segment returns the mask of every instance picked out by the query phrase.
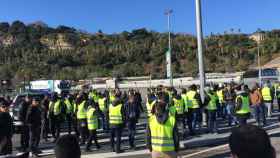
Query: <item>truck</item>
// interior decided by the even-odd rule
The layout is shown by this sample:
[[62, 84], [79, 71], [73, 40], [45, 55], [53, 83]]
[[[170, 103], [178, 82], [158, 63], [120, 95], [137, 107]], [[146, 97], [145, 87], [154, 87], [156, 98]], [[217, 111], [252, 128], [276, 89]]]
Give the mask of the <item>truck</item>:
[[59, 94], [61, 94], [61, 92], [69, 92], [71, 87], [71, 85], [70, 81], [64, 80], [39, 80], [35, 81], [31, 81], [29, 87], [29, 91], [36, 92], [36, 91], [41, 92], [47, 92], [51, 93], [55, 92]]

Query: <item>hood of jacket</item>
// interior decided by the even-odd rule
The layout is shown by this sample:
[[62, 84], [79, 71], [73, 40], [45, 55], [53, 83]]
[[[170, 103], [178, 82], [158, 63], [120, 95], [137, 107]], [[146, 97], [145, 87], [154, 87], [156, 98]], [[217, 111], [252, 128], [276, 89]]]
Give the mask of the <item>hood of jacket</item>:
[[169, 110], [166, 110], [165, 112], [158, 114], [156, 114], [156, 118], [157, 120], [160, 124], [164, 124], [168, 119], [169, 115]]

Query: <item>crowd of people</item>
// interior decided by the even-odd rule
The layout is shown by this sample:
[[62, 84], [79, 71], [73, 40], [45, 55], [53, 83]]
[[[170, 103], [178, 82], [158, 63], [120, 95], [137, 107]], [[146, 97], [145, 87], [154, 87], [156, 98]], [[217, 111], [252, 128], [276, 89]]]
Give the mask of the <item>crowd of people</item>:
[[[20, 135], [21, 151], [25, 152], [29, 151], [36, 155], [42, 152], [39, 148], [40, 138], [49, 141], [49, 133], [52, 137], [54, 143], [58, 143], [61, 136], [62, 129], [66, 124], [66, 133], [74, 135], [80, 145], [85, 145], [85, 152], [91, 152], [92, 142], [93, 140], [97, 150], [102, 148], [98, 140], [97, 133], [97, 129], [103, 129], [103, 131], [110, 134], [111, 148], [113, 152], [120, 153], [124, 151], [121, 148], [123, 130], [127, 126], [129, 139], [129, 145], [131, 149], [135, 149], [135, 143], [136, 125], [144, 111], [147, 125], [147, 136], [146, 143], [154, 158], [161, 157], [177, 157], [177, 152], [179, 149], [179, 141], [189, 136], [200, 134], [204, 125], [207, 129], [207, 133], [219, 133], [219, 123], [216, 118], [222, 118], [227, 121], [228, 126], [243, 126], [247, 124], [247, 120], [251, 117], [255, 118], [258, 126], [262, 127], [266, 125], [266, 119], [272, 116], [273, 108], [273, 101], [276, 97], [280, 104], [280, 86], [272, 85], [268, 82], [261, 87], [257, 84], [251, 89], [246, 85], [239, 85], [232, 83], [207, 86], [204, 90], [206, 95], [204, 99], [200, 97], [199, 88], [195, 84], [187, 88], [176, 89], [171, 87], [160, 86], [148, 89], [146, 97], [143, 102], [140, 92], [132, 89], [126, 91], [122, 91], [118, 89], [101, 91], [93, 89], [89, 91], [82, 91], [76, 94], [62, 93], [59, 95], [54, 93], [50, 96], [46, 95], [43, 100], [27, 96], [21, 104], [19, 111], [19, 119], [23, 123]], [[0, 122], [0, 128], [6, 130], [1, 130], [0, 141], [0, 154], [8, 154], [12, 152], [12, 119], [8, 112], [9, 103], [2, 101], [0, 104]], [[141, 105], [144, 101], [146, 106]]]

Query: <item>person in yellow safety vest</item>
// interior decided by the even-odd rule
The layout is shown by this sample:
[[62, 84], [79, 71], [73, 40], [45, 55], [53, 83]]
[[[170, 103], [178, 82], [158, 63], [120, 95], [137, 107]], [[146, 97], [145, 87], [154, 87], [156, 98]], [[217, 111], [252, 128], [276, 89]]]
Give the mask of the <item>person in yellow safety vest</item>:
[[276, 88], [276, 94], [278, 106], [278, 112], [280, 112], [280, 84], [278, 81]]
[[224, 86], [221, 84], [219, 84], [219, 86], [217, 90], [216, 94], [218, 98], [218, 102], [217, 109], [218, 117], [222, 117], [224, 120], [226, 117], [226, 112], [225, 99], [224, 90]]
[[266, 109], [266, 116], [271, 117], [272, 113], [272, 94], [271, 90], [268, 85], [268, 83], [264, 84], [264, 86], [261, 91], [263, 97], [263, 101]]
[[217, 109], [217, 105], [219, 101], [219, 100], [216, 95], [217, 95], [210, 87], [206, 87], [205, 90], [207, 95], [206, 96], [205, 102], [207, 114], [207, 120], [208, 132], [212, 133], [216, 133], [218, 132], [217, 125], [216, 117]]
[[60, 134], [60, 128], [61, 123], [63, 120], [62, 107], [63, 105], [60, 98], [58, 97], [57, 93], [54, 93], [51, 98], [51, 100], [49, 104], [49, 116], [51, 127], [51, 132], [54, 139], [54, 142], [59, 138]]
[[[121, 136], [122, 132], [125, 122], [124, 122], [125, 120], [124, 115], [125, 117], [125, 112], [123, 107], [123, 103], [121, 99], [121, 94], [118, 90], [115, 95], [115, 99], [109, 106], [109, 121], [111, 132], [111, 136], [110, 138], [112, 151], [118, 153], [124, 152], [121, 149]], [[115, 139], [116, 137], [116, 141], [115, 143]]]
[[189, 127], [190, 133], [190, 135], [194, 135], [195, 134], [194, 132], [197, 125], [200, 130], [201, 126], [199, 122], [202, 120], [201, 111], [201, 99], [199, 93], [198, 94], [196, 85], [192, 85], [189, 87], [189, 91], [186, 94], [188, 102], [188, 109], [190, 114], [188, 118], [187, 119], [187, 123]]
[[89, 135], [85, 151], [88, 152], [92, 151], [91, 150], [90, 148], [92, 144], [92, 140], [94, 140], [95, 144], [97, 149], [100, 149], [100, 146], [97, 139], [98, 120], [98, 112], [94, 105], [90, 105], [88, 108], [87, 113], [87, 125], [89, 133]]
[[100, 115], [102, 123], [102, 127], [104, 131], [108, 131], [109, 130], [108, 115], [109, 110], [108, 109], [108, 103], [105, 92], [104, 94], [98, 93], [98, 102], [97, 102], [99, 107], [100, 113], [102, 115]]
[[236, 88], [237, 92], [236, 93], [236, 100], [235, 111], [236, 117], [239, 123], [239, 125], [243, 125], [247, 124], [247, 120], [250, 116], [250, 100], [249, 95], [245, 90], [244, 92], [244, 87], [248, 86], [246, 85], [244, 85], [241, 89], [241, 85]]
[[80, 92], [78, 96], [77, 97], [76, 101], [77, 115], [77, 124], [79, 133], [81, 136], [81, 141], [80, 139], [81, 145], [84, 145], [87, 137], [87, 109], [88, 105], [87, 94]]
[[147, 115], [148, 119], [152, 114], [152, 110], [156, 102], [156, 98], [154, 94], [150, 93], [148, 93], [147, 98], [146, 105]]
[[181, 126], [183, 126], [183, 133], [185, 133], [186, 126], [185, 119], [185, 107], [183, 98], [179, 95], [177, 94], [177, 90], [175, 89], [173, 90], [172, 99], [172, 104], [175, 108], [176, 112], [176, 118], [177, 124], [180, 123], [181, 123]]
[[68, 94], [65, 98], [64, 101], [65, 106], [66, 104], [66, 119], [68, 127], [68, 134], [71, 134], [72, 130], [72, 126], [74, 119], [73, 121], [74, 115], [74, 99], [72, 95]]
[[115, 94], [115, 90], [111, 90], [109, 93], [109, 102], [110, 104], [113, 103], [114, 100], [116, 99]]
[[150, 122], [147, 129], [147, 146], [149, 150], [151, 153], [152, 158], [177, 158], [177, 152], [179, 149], [179, 136], [177, 127], [176, 123], [176, 119], [174, 115], [170, 114], [167, 107], [168, 106], [163, 100], [159, 100], [156, 104], [154, 108], [152, 116], [150, 118]]

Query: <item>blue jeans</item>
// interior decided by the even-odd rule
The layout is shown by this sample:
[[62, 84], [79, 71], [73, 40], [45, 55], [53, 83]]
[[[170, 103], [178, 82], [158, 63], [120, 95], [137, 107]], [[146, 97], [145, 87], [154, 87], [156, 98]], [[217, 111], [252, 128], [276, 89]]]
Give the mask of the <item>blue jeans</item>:
[[258, 105], [253, 105], [254, 110], [254, 114], [256, 121], [258, 124], [259, 125], [261, 125], [261, 118], [262, 120], [263, 125], [267, 124], [266, 123], [265, 112], [265, 108], [263, 104], [256, 104]]
[[234, 115], [234, 105], [230, 103], [228, 103], [226, 107], [228, 119], [228, 125], [231, 126], [233, 121], [236, 122], [237, 122], [236, 119], [236, 117]]
[[207, 110], [207, 121], [208, 131], [212, 133], [217, 132], [217, 127], [216, 116], [216, 112], [218, 111], [214, 110]]
[[192, 128], [194, 131], [198, 124], [199, 127], [198, 127], [200, 130], [200, 122], [202, 118], [201, 117], [201, 112], [200, 108], [195, 108], [197, 109], [192, 109], [192, 119], [191, 117], [192, 123]]

